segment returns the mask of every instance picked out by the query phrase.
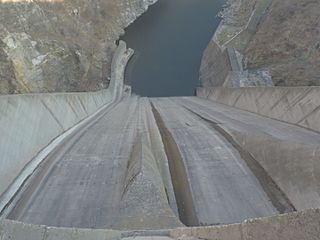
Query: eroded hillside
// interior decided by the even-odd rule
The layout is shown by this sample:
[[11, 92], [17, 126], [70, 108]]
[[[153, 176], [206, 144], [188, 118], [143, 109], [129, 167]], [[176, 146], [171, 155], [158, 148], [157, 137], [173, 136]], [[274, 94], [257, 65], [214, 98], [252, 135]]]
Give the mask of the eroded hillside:
[[[274, 84], [282, 86], [293, 86], [320, 85], [320, 23], [319, 19], [320, 5], [319, 1], [315, 0], [232, 0], [228, 2], [232, 5], [222, 13], [224, 18], [218, 30], [209, 45], [204, 55], [201, 73], [202, 77], [201, 81], [204, 86], [212, 86], [221, 85], [228, 70], [218, 66], [225, 57], [222, 52], [224, 48], [229, 47], [235, 48], [239, 52], [244, 55], [243, 62], [242, 62], [244, 69], [249, 71], [249, 75], [261, 71], [270, 73]], [[218, 78], [214, 78], [215, 74], [220, 74]]]
[[320, 8], [320, 2], [316, 0], [276, 0], [272, 5], [269, 15], [259, 28], [252, 41], [246, 51], [248, 59], [248, 64], [249, 68], [258, 68], [266, 66], [270, 69], [275, 84], [278, 85], [294, 86], [299, 85], [320, 85], [320, 20], [319, 16]]
[[48, 1], [9, 0], [2, 0], [0, 4], [0, 94], [13, 93], [44, 92], [65, 91], [91, 91], [100, 89], [108, 86], [111, 61], [115, 46], [115, 42], [123, 32], [123, 28], [133, 21], [146, 10], [148, 5], [153, 4], [155, 0], [55, 0]]

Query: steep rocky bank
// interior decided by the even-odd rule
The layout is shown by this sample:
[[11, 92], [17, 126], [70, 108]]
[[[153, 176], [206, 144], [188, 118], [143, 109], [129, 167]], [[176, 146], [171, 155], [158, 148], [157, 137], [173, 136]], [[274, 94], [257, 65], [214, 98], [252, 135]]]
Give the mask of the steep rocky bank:
[[203, 86], [217, 86], [228, 85], [231, 83], [226, 83], [230, 69], [231, 71], [230, 61], [226, 49], [231, 48], [236, 50], [238, 54], [243, 55], [240, 59], [242, 66], [250, 78], [265, 78], [269, 73], [275, 86], [295, 86], [320, 85], [320, 24], [319, 17], [320, 5], [318, 0], [229, 0], [229, 6], [222, 12], [223, 20], [220, 26], [205, 52], [203, 58], [200, 77]]
[[71, 91], [93, 91], [107, 87], [109, 83], [111, 61], [115, 48], [115, 42], [124, 31], [122, 30], [131, 23], [157, 0], [49, 0], [45, 1], [15, 0], [0, 0], [0, 94], [17, 93]]

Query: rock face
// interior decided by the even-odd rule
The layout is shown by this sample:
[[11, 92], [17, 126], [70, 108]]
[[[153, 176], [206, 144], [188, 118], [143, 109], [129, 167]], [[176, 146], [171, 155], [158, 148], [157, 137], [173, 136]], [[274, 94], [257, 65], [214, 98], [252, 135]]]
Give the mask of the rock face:
[[7, 1], [1, 0], [0, 5], [0, 94], [15, 93], [73, 91], [93, 91], [107, 87], [109, 83], [111, 61], [115, 48], [115, 42], [124, 31], [122, 30], [146, 10], [148, 6], [157, 0], [57, 0], [37, 1], [21, 0], [17, 1], [11, 0]]
[[229, 0], [229, 7], [222, 12], [223, 20], [204, 54], [201, 70], [201, 81], [204, 86], [222, 86], [225, 81], [225, 75], [216, 78], [218, 65], [226, 59], [223, 53], [226, 48], [233, 48], [244, 56], [242, 64], [245, 69], [257, 76], [262, 72], [266, 72], [270, 73], [274, 84], [280, 86], [295, 86], [320, 85], [320, 23], [318, 17], [320, 9], [319, 1], [312, 0]]

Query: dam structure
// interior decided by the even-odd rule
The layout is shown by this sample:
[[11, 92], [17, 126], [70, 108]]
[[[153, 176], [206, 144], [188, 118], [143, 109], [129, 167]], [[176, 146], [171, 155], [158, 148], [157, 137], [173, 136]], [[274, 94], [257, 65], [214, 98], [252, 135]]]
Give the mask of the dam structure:
[[[99, 91], [63, 93], [41, 93], [0, 95], [0, 240], [203, 240], [319, 240], [320, 233], [320, 87], [313, 86], [291, 87], [274, 87], [269, 76], [252, 82], [252, 76], [241, 67], [240, 54], [230, 47], [223, 50], [212, 47], [207, 52], [213, 51], [222, 61], [214, 64], [228, 63], [217, 76], [213, 70], [219, 69], [208, 60], [202, 67], [203, 78], [212, 81], [215, 76], [223, 84], [199, 86], [198, 79], [193, 76], [200, 67], [201, 55], [197, 53], [196, 64], [188, 58], [185, 63], [196, 67], [183, 71], [183, 63], [173, 70], [170, 60], [165, 65], [167, 70], [158, 76], [156, 69], [142, 69], [154, 52], [152, 47], [141, 48], [136, 51], [129, 47], [142, 41], [133, 36], [125, 36], [118, 42], [112, 58], [110, 83], [108, 87]], [[157, 81], [168, 76], [163, 88], [144, 84], [155, 73]], [[170, 75], [182, 82], [186, 75], [188, 84], [180, 89], [172, 85]], [[170, 50], [165, 52], [155, 65], [157, 67], [171, 57]], [[164, 0], [158, 11], [173, 14], [164, 6], [168, 1]], [[260, 87], [242, 86], [248, 83], [269, 83]], [[150, 33], [148, 39], [157, 39], [157, 33]], [[219, 0], [214, 3], [221, 7], [224, 2]], [[215, 28], [221, 22], [216, 16]], [[206, 44], [195, 50], [202, 52]], [[179, 56], [179, 63], [183, 62], [183, 57]], [[194, 44], [193, 39], [188, 44]]]
[[[1, 184], [1, 209], [0, 236], [4, 239], [123, 239], [129, 238], [164, 239], [186, 237], [217, 239], [258, 239], [262, 236], [269, 236], [273, 239], [284, 239], [289, 233], [298, 237], [289, 239], [310, 239], [319, 233], [319, 209], [318, 184], [319, 146], [320, 140], [318, 115], [320, 103], [316, 101], [320, 88], [243, 88], [239, 89], [199, 88], [196, 96], [186, 97], [148, 98], [131, 95], [130, 88], [122, 83], [125, 67], [132, 54], [132, 50], [126, 48], [125, 42], [120, 42], [113, 64], [111, 85], [105, 92], [1, 96], [2, 111], [1, 118], [1, 149], [2, 153]], [[288, 106], [286, 99], [292, 95], [300, 103]], [[268, 104], [259, 102], [254, 95], [267, 98], [272, 97]], [[17, 121], [22, 118], [30, 125], [29, 129], [22, 128]], [[258, 104], [263, 104], [265, 113], [254, 112]], [[41, 118], [31, 117], [30, 111], [41, 112]], [[272, 228], [267, 233], [265, 229], [279, 223], [282, 230]], [[310, 98], [315, 105], [306, 104]], [[65, 109], [61, 109], [61, 104], [66, 104]], [[28, 113], [23, 110], [30, 106]]]

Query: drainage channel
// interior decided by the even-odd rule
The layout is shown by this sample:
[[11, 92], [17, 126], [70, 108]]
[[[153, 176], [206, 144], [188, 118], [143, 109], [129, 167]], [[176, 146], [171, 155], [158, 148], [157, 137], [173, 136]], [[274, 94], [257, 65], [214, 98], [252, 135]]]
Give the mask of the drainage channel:
[[204, 117], [186, 107], [183, 107], [187, 110], [194, 114], [202, 120], [208, 124], [225, 138], [239, 153], [242, 159], [244, 160], [251, 171], [255, 176], [259, 182], [263, 189], [270, 199], [273, 205], [281, 214], [296, 211], [295, 207], [293, 205], [286, 195], [268, 174], [265, 170], [249, 152], [244, 149], [234, 140], [232, 136], [221, 127], [218, 123]]
[[188, 226], [198, 226], [199, 222], [197, 216], [193, 202], [193, 199], [189, 183], [185, 166], [178, 147], [174, 139], [169, 131], [166, 127], [159, 113], [151, 102], [152, 109], [164, 146], [166, 154], [168, 159], [171, 176], [175, 195], [178, 208], [179, 217], [182, 223]]

